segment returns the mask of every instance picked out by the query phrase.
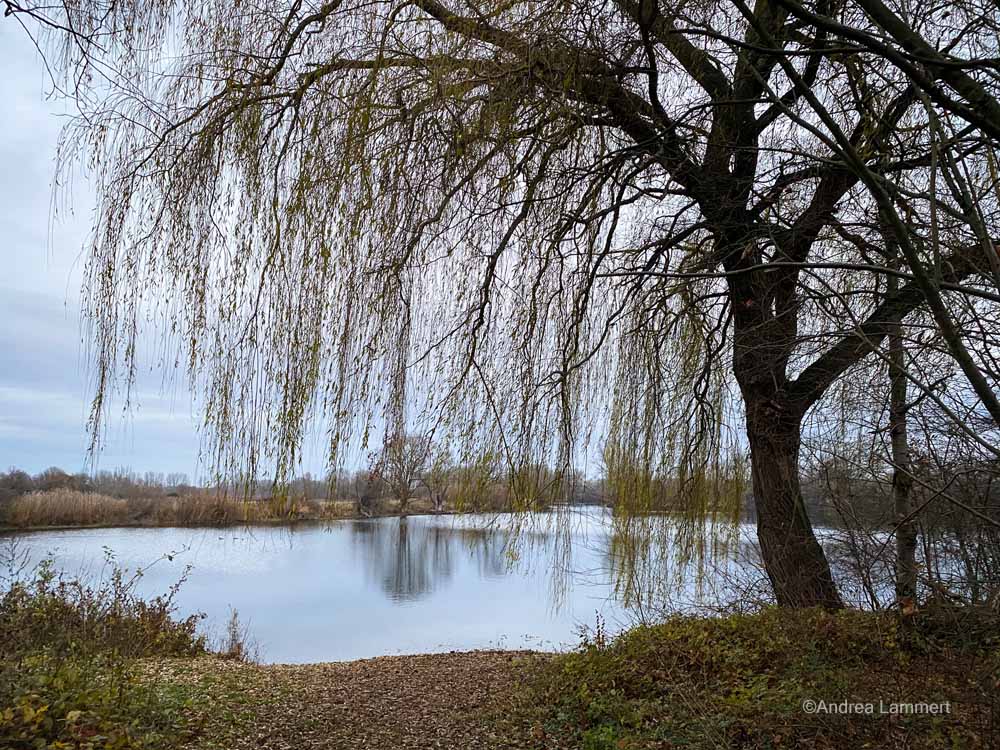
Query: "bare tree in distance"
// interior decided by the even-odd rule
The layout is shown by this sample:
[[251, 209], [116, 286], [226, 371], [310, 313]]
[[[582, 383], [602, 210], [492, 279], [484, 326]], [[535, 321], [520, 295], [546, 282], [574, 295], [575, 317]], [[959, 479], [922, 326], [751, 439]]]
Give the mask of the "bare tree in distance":
[[[831, 393], [875, 359], [902, 322], [934, 331], [931, 345], [914, 335], [905, 372], [910, 386], [986, 452], [997, 450], [997, 258], [997, 7], [959, 1], [946, 14], [926, 0], [906, 6], [906, 22], [878, 0], [663, 2], [516, 2], [500, 5], [435, 0], [243, 4], [236, 14], [226, 2], [150, 3], [136, 1], [69, 5], [67, 20], [44, 28], [100, 29], [100, 44], [72, 46], [58, 61], [84, 114], [65, 130], [62, 163], [86, 162], [98, 186], [98, 207], [84, 295], [91, 328], [97, 385], [90, 422], [97, 441], [113, 383], [131, 384], [140, 347], [140, 322], [151, 318], [176, 337], [193, 386], [203, 394], [208, 441], [220, 473], [253, 477], [267, 464], [281, 477], [293, 471], [315, 419], [327, 425], [331, 468], [366, 444], [375, 425], [425, 424], [460, 453], [499, 451], [512, 477], [525, 465], [572, 467], [595, 440], [630, 469], [616, 496], [639, 487], [670, 488], [691, 520], [730, 516], [741, 498], [747, 451], [763, 562], [779, 605], [840, 607], [841, 598], [803, 502], [799, 471], [803, 430], [832, 414]], [[943, 353], [955, 368], [946, 391], [920, 365]]]
[[428, 436], [397, 434], [389, 438], [377, 458], [377, 473], [386, 484], [391, 495], [396, 499], [400, 514], [407, 514], [409, 500], [422, 483], [432, 460], [433, 443]]
[[456, 468], [454, 460], [447, 446], [433, 445], [430, 450], [424, 469], [420, 477], [420, 481], [426, 489], [430, 497], [435, 511], [440, 512], [444, 510], [449, 493], [450, 486], [453, 481]]
[[357, 515], [364, 517], [370, 517], [376, 513], [382, 492], [383, 480], [375, 470], [358, 471], [351, 482]]

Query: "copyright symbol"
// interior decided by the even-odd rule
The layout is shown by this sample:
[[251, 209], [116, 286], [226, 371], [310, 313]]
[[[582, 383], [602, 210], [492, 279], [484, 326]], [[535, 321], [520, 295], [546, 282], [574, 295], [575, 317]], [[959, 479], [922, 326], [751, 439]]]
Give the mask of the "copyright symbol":
[[802, 704], [802, 708], [806, 714], [811, 714], [816, 713], [817, 707], [816, 701], [809, 699], [805, 699]]

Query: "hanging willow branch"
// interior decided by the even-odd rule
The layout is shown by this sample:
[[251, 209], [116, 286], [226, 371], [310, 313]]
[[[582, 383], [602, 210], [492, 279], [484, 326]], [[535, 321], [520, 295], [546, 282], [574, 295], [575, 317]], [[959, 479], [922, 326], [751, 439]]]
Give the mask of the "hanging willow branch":
[[[745, 493], [748, 449], [767, 573], [784, 604], [840, 603], [802, 504], [797, 465], [802, 425], [846, 375], [863, 365], [904, 318], [949, 322], [948, 349], [981, 398], [959, 384], [947, 398], [935, 394], [932, 377], [913, 379], [949, 413], [993, 405], [995, 328], [986, 349], [970, 343], [996, 315], [994, 239], [998, 215], [992, 108], [997, 94], [997, 10], [960, 2], [946, 21], [929, 2], [910, 9], [910, 32], [880, 3], [709, 2], [449, 2], [153, 2], [74, 3], [58, 13], [7, 4], [19, 18], [32, 13], [64, 40], [58, 66], [82, 113], [65, 131], [61, 163], [84, 160], [97, 185], [98, 204], [84, 287], [97, 383], [90, 424], [97, 448], [114, 387], [129, 393], [147, 336], [168, 336], [204, 407], [206, 446], [219, 473], [250, 481], [265, 470], [287, 478], [310, 436], [326, 434], [331, 470], [355, 460], [371, 442], [398, 440], [408, 431], [434, 435], [471, 463], [501, 461], [512, 479], [539, 465], [592, 467], [602, 455], [618, 507], [630, 515], [670, 505], [689, 519], [736, 519]], [[881, 238], [888, 221], [907, 264], [891, 261]], [[901, 278], [895, 293], [884, 295], [886, 274]], [[948, 39], [931, 50], [924, 38]]]

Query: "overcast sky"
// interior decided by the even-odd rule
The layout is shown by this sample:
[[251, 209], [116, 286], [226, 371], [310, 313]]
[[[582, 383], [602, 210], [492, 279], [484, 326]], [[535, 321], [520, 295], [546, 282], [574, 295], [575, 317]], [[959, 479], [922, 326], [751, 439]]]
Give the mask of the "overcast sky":
[[[72, 472], [88, 468], [86, 422], [90, 393], [87, 382], [89, 369], [79, 319], [82, 248], [89, 224], [90, 195], [85, 184], [75, 186], [71, 215], [64, 211], [52, 222], [52, 183], [57, 140], [65, 108], [44, 98], [47, 87], [42, 62], [22, 30], [12, 20], [0, 18], [0, 59], [4, 69], [0, 81], [0, 215], [4, 224], [0, 237], [0, 471], [14, 465], [34, 473], [54, 464]], [[182, 471], [196, 477], [198, 445], [196, 423], [186, 391], [160, 393], [161, 374], [147, 370], [141, 377], [137, 411], [126, 420], [115, 419], [108, 427], [106, 446], [98, 460], [98, 468], [130, 467], [137, 471]]]

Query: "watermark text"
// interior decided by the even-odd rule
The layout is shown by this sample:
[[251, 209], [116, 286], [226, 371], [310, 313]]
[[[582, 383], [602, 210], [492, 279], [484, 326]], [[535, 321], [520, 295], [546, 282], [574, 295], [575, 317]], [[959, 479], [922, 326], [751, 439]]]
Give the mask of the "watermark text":
[[901, 715], [946, 715], [951, 713], [951, 702], [919, 702], [853, 701], [849, 700], [835, 701], [805, 699], [802, 704], [803, 711], [809, 714], [854, 715], [886, 716]]

